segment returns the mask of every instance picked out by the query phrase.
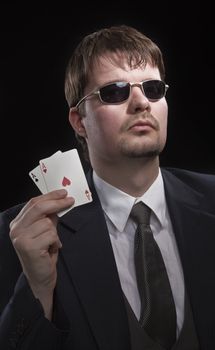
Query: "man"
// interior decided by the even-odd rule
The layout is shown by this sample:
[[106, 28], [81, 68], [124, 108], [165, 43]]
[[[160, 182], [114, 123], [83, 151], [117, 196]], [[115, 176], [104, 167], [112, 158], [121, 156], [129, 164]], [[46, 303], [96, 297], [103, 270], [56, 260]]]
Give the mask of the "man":
[[[84, 38], [75, 51], [67, 67], [65, 90], [70, 109], [69, 120], [90, 161], [93, 170], [87, 175], [93, 198], [93, 202], [74, 208], [58, 220], [56, 213], [72, 205], [75, 199], [69, 198], [64, 190], [55, 191], [33, 198], [26, 204], [9, 209], [1, 215], [0, 244], [1, 299], [0, 344], [2, 349], [74, 349], [128, 350], [151, 349], [198, 349], [209, 350], [215, 348], [215, 280], [215, 235], [214, 231], [215, 177], [176, 169], [159, 169], [159, 156], [166, 143], [168, 110], [165, 96], [168, 86], [164, 83], [165, 75], [162, 55], [156, 44], [135, 29], [125, 26], [117, 26], [100, 30]], [[151, 213], [150, 226], [145, 224], [156, 242], [164, 262], [170, 291], [166, 292], [158, 288], [151, 297], [150, 271], [145, 271], [146, 279], [139, 282], [135, 259], [135, 233], [143, 228], [132, 215], [135, 203], [144, 203]], [[152, 323], [163, 329], [148, 330], [141, 318], [149, 304], [149, 318], [159, 295], [163, 296], [157, 314]], [[173, 300], [173, 311], [165, 310], [164, 297], [167, 293]], [[148, 286], [148, 300], [138, 288], [141, 283]], [[161, 333], [170, 334], [170, 327], [173, 335], [171, 342], [162, 339]], [[154, 265], [154, 273], [162, 266], [160, 262]]]

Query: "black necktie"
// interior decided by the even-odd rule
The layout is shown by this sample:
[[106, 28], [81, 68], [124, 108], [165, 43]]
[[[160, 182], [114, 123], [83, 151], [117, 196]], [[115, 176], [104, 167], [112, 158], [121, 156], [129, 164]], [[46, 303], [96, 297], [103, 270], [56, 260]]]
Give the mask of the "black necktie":
[[134, 255], [137, 283], [141, 301], [141, 313], [139, 322], [144, 328], [148, 335], [166, 349], [170, 349], [176, 340], [176, 315], [175, 306], [169, 281], [163, 259], [159, 248], [153, 236], [150, 226], [150, 219], [151, 209], [143, 203], [139, 202], [132, 207], [131, 216], [138, 226], [135, 234]]

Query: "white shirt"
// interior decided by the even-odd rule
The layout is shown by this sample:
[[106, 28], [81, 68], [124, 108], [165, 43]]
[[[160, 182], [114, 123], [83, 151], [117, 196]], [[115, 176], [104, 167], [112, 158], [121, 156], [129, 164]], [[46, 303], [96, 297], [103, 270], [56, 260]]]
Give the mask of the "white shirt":
[[162, 176], [159, 169], [159, 175], [149, 189], [141, 197], [137, 198], [131, 196], [109, 184], [100, 178], [93, 171], [93, 178], [95, 185], [105, 216], [109, 232], [117, 267], [120, 281], [122, 289], [130, 304], [138, 320], [140, 316], [140, 300], [137, 286], [133, 256], [134, 244], [134, 238], [136, 229], [136, 225], [133, 220], [129, 217], [132, 208], [135, 203], [141, 201], [151, 208], [152, 212], [150, 221], [150, 225], [155, 239], [161, 251], [164, 261], [172, 290], [175, 303], [177, 319], [177, 333], [178, 335], [182, 327], [184, 316], [184, 282], [182, 269], [177, 247], [169, 214], [166, 202]]

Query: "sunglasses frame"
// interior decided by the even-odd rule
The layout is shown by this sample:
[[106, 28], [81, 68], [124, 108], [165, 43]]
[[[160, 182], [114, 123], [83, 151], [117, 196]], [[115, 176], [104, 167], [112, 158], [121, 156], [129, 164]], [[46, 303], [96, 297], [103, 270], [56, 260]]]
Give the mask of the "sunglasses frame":
[[[164, 93], [164, 94], [161, 98], [155, 99], [151, 99], [147, 98], [151, 101], [157, 101], [164, 97], [165, 97], [167, 91], [169, 87], [164, 81], [157, 79], [151, 79], [147, 80], [144, 80], [140, 82], [128, 82], [118, 81], [106, 84], [101, 86], [97, 89], [92, 91], [79, 100], [79, 101], [75, 106], [74, 108], [77, 109], [84, 100], [91, 96], [95, 95], [99, 96], [100, 101], [104, 104], [121, 104], [127, 101], [131, 93], [131, 88], [135, 86], [140, 88], [144, 95], [145, 96], [144, 88], [143, 84], [149, 81], [159, 81], [163, 83], [165, 88]], [[100, 94], [100, 90], [105, 87], [114, 84], [121, 84], [119, 83], [124, 83], [128, 84], [130, 89], [129, 93], [128, 98], [122, 101], [118, 102], [107, 102], [103, 101]]]

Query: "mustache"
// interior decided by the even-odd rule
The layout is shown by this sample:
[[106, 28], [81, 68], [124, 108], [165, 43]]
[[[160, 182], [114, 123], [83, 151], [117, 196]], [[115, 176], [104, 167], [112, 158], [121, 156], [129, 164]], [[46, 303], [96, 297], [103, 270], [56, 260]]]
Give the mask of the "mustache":
[[135, 116], [135, 118], [131, 119], [130, 117], [122, 126], [121, 131], [127, 131], [133, 126], [138, 123], [148, 124], [149, 125], [158, 132], [160, 130], [160, 126], [157, 120], [151, 113], [145, 112], [144, 114], [140, 114]]

